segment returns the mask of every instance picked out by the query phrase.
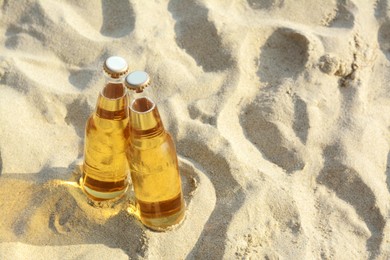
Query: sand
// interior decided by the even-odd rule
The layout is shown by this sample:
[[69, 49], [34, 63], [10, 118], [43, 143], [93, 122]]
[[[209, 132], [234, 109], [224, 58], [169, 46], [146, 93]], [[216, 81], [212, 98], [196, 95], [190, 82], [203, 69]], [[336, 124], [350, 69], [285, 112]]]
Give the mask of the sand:
[[[0, 120], [0, 259], [302, 259], [390, 259], [390, 2], [385, 0], [286, 1], [282, 0], [205, 0], [105, 1], [47, 0], [13, 1], [2, 0], [0, 6]], [[84, 128], [87, 117], [93, 111], [98, 93], [103, 86], [101, 63], [111, 55], [124, 56], [133, 70], [145, 70], [152, 75], [152, 90], [166, 128], [174, 138], [177, 148], [187, 209], [184, 223], [169, 232], [159, 233], [144, 228], [128, 209], [131, 192], [120, 203], [92, 206], [77, 184], [83, 155]]]

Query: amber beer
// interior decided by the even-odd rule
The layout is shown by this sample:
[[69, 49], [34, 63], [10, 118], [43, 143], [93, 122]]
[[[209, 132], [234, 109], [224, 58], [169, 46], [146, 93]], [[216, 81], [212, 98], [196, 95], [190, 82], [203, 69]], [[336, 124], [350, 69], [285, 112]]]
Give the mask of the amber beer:
[[89, 118], [86, 125], [85, 138], [83, 173], [81, 184], [86, 194], [92, 199], [97, 201], [114, 199], [122, 196], [125, 192], [128, 186], [128, 182], [129, 170], [126, 155], [126, 148], [128, 140], [128, 124], [129, 120], [128, 105], [128, 98], [124, 84], [124, 78], [128, 70], [128, 66], [124, 58], [113, 56], [106, 60], [103, 66], [106, 80], [105, 85], [98, 97], [96, 108], [94, 112]]
[[185, 205], [183, 198], [177, 156], [174, 143], [170, 134], [165, 130], [156, 105], [152, 99], [145, 93], [145, 89], [149, 84], [149, 77], [147, 73], [142, 71], [137, 71], [130, 74], [126, 77], [125, 83], [128, 88], [133, 91], [132, 101], [129, 107], [130, 115], [130, 133], [129, 144], [127, 154], [136, 201], [138, 213], [141, 221], [144, 225], [152, 229], [162, 231], [173, 225], [180, 223], [184, 217]]

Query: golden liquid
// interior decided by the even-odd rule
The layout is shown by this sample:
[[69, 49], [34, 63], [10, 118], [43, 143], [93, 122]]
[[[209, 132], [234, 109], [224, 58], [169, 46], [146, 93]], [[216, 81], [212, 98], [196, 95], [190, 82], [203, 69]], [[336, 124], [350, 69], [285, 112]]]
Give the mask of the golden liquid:
[[123, 84], [119, 83], [118, 84], [108, 83], [98, 97], [96, 110], [87, 121], [84, 155], [83, 175], [82, 184], [84, 190], [91, 199], [96, 200], [102, 200], [113, 199], [121, 196], [126, 190], [128, 186], [128, 179], [129, 171], [126, 153], [126, 146], [129, 134], [128, 121], [129, 123], [128, 106], [128, 99]]
[[159, 230], [163, 230], [170, 226], [177, 224], [183, 219], [185, 208], [182, 194], [180, 177], [175, 146], [171, 137], [164, 129], [157, 108], [148, 98], [139, 98], [134, 101], [130, 110], [130, 143], [127, 154], [129, 162], [131, 175], [140, 218], [143, 224], [152, 229]]

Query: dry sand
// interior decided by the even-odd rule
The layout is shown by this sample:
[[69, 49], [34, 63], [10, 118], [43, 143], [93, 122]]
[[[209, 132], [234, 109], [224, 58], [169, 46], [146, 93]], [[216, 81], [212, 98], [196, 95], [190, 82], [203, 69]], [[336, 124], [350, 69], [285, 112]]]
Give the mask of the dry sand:
[[[13, 1], [2, 0], [0, 19], [0, 162], [0, 259], [185, 259], [390, 259], [390, 0], [357, 0], [300, 1], [274, 0], [156, 0], [105, 1], [47, 0]], [[127, 210], [127, 202], [96, 208], [89, 204], [77, 184], [83, 151], [84, 125], [95, 104], [98, 93], [104, 84], [100, 64], [110, 55], [120, 55], [127, 59], [132, 69], [144, 69], [151, 74], [154, 82], [153, 89], [166, 127], [172, 134], [177, 145], [187, 207], [186, 221], [172, 232], [156, 233], [144, 228]]]

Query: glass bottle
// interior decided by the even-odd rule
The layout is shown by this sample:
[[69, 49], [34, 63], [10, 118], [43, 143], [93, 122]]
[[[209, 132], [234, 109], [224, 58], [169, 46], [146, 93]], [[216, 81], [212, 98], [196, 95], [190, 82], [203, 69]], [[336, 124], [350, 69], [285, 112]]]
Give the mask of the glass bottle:
[[155, 103], [148, 94], [146, 89], [150, 81], [148, 74], [142, 71], [136, 71], [129, 74], [126, 78], [125, 83], [132, 93], [132, 101], [129, 107], [130, 117], [130, 135], [127, 156], [136, 200], [137, 214], [144, 225], [154, 230], [162, 231], [173, 225], [180, 223], [184, 217], [185, 209], [185, 204], [183, 199], [181, 183], [175, 146], [171, 135], [165, 130]]
[[126, 192], [129, 182], [129, 170], [126, 155], [126, 147], [129, 133], [128, 124], [129, 120], [127, 91], [124, 85], [124, 78], [128, 71], [128, 66], [124, 58], [113, 56], [107, 59], [103, 66], [105, 77], [105, 85], [98, 97], [96, 108], [94, 112], [87, 121], [85, 132], [85, 140], [84, 155], [83, 174], [81, 184], [85, 193], [93, 200], [98, 201], [114, 199], [120, 197]]

